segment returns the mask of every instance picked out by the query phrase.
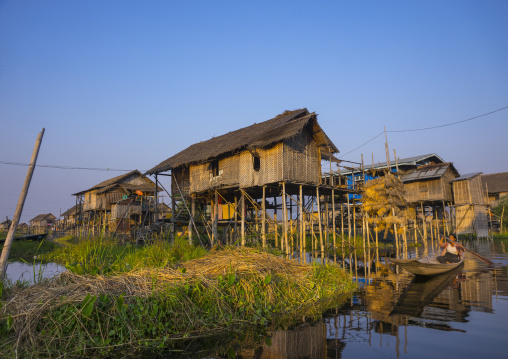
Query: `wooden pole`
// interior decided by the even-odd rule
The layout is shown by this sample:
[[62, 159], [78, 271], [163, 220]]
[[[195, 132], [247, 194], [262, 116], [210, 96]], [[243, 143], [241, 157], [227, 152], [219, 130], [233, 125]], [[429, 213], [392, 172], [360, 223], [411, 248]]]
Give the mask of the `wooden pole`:
[[234, 240], [236, 246], [237, 244], [236, 242], [238, 238], [238, 209], [239, 211], [238, 204], [238, 200], [236, 195], [235, 193], [234, 202], [234, 231], [235, 235]]
[[266, 197], [266, 186], [263, 186], [262, 193], [262, 245], [264, 249], [266, 246], [266, 203], [265, 205]]
[[[195, 210], [195, 199], [193, 195], [191, 198], [191, 220], [189, 224], [189, 244], [193, 245], [192, 244], [192, 226], [196, 224], [194, 224]], [[197, 233], [197, 227], [196, 229], [196, 233], [199, 237], [199, 233]]]
[[38, 135], [35, 144], [31, 159], [20, 195], [16, 209], [4, 243], [3, 249], [0, 258], [0, 283], [4, 280], [5, 275], [12, 242], [21, 216], [28, 191], [35, 167], [40, 147], [45, 130], [43, 127], [42, 130]]
[[318, 208], [318, 221], [320, 236], [320, 245], [321, 253], [323, 257], [323, 264], [324, 262], [324, 251], [323, 236], [321, 218], [321, 204], [319, 191], [319, 187], [316, 187], [317, 206]]
[[274, 213], [275, 229], [274, 233], [275, 239], [275, 246], [277, 249], [279, 245], [278, 240], [278, 229], [277, 210], [277, 198], [278, 197], [274, 196]]
[[285, 187], [285, 182], [282, 182], [283, 190], [282, 199], [283, 209], [283, 213], [284, 237], [284, 243], [286, 251], [286, 254], [289, 254], [288, 241], [288, 226], [287, 219], [288, 221], [287, 201]]
[[300, 244], [300, 257], [304, 257], [305, 248], [305, 244], [304, 219], [305, 217], [303, 211], [303, 185], [300, 185], [299, 188], [299, 214]]
[[332, 220], [333, 240], [333, 249], [334, 257], [334, 261], [335, 263], [337, 259], [336, 256], [336, 211], [335, 207], [334, 190], [332, 190]]
[[245, 246], [245, 212], [246, 214], [245, 207], [245, 196], [243, 190], [241, 193], [240, 203], [241, 207], [241, 246]]

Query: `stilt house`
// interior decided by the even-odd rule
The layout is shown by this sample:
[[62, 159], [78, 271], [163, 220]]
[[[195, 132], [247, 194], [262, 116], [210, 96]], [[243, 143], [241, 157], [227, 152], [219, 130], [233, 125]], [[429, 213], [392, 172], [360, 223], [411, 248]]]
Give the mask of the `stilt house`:
[[501, 197], [508, 195], [508, 172], [504, 172], [502, 173], [498, 173], [483, 175], [481, 177], [484, 188], [488, 194], [488, 204], [492, 207], [497, 206]]
[[415, 169], [405, 172], [400, 178], [404, 184], [405, 192], [405, 201], [411, 204], [418, 203], [438, 204], [449, 203], [453, 202], [452, 187], [451, 181], [459, 176], [458, 172], [451, 163], [440, 163], [438, 164], [431, 164], [418, 167]]
[[[281, 197], [281, 188], [284, 183], [284, 191], [289, 191], [288, 186], [293, 186], [293, 190], [298, 193], [298, 185], [317, 186], [322, 183], [321, 159], [329, 159], [331, 154], [339, 152], [317, 122], [317, 115], [305, 109], [287, 111], [269, 120], [246, 127], [193, 145], [160, 163], [147, 172], [156, 176], [171, 171], [171, 189], [173, 201], [173, 222], [188, 220], [189, 211], [193, 212], [194, 200], [198, 201], [201, 205], [206, 204], [212, 213], [207, 213], [218, 221], [240, 216], [245, 219], [248, 206], [263, 208], [270, 205], [277, 209], [276, 198], [271, 204], [266, 201], [267, 196]], [[242, 201], [248, 202], [245, 207], [236, 204], [236, 195], [241, 193]], [[303, 191], [311, 191], [307, 186]], [[186, 212], [187, 217], [181, 215]]]
[[41, 214], [35, 217], [29, 221], [32, 233], [35, 234], [44, 233], [48, 232], [55, 221], [56, 217], [50, 213], [46, 214]]
[[456, 234], [475, 234], [479, 238], [486, 238], [489, 234], [487, 208], [487, 201], [486, 194], [483, 188], [481, 173], [474, 173], [461, 176], [453, 180], [453, 191], [455, 208]]
[[129, 235], [131, 227], [143, 224], [145, 220], [150, 218], [149, 212], [153, 213], [156, 188], [155, 183], [136, 169], [130, 172], [110, 179], [102, 182], [86, 190], [73, 194], [77, 199], [77, 207], [82, 211], [76, 214], [77, 219], [85, 226], [93, 231], [98, 233], [101, 229], [106, 228], [112, 233]]

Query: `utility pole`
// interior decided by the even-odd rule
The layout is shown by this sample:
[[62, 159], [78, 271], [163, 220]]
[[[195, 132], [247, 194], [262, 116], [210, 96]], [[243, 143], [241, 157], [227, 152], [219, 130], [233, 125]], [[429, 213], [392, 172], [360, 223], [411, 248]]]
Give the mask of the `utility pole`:
[[8, 232], [0, 258], [0, 281], [3, 281], [5, 275], [7, 264], [8, 259], [14, 235], [18, 225], [24, 205], [28, 190], [30, 184], [37, 159], [40, 147], [45, 129], [43, 128], [41, 132], [38, 134], [29, 167], [27, 173], [18, 202], [15, 212], [13, 220]]

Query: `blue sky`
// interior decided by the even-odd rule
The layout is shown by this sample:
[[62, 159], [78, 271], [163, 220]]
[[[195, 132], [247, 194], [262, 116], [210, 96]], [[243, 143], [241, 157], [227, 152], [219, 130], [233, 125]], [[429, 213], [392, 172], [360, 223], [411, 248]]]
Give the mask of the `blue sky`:
[[[504, 1], [182, 1], [46, 1], [0, 0], [0, 161], [29, 162], [37, 134], [44, 127], [46, 131], [37, 163], [44, 165], [146, 170], [192, 144], [270, 118], [284, 111], [304, 107], [317, 114], [322, 127], [348, 161], [359, 161], [361, 156], [384, 161], [384, 135], [355, 151], [347, 153], [381, 132], [385, 126], [388, 131], [436, 126], [466, 119], [508, 106], [508, 2]], [[400, 158], [433, 152], [454, 163], [460, 173], [508, 171], [507, 151], [508, 109], [474, 120], [433, 130], [400, 133], [388, 132], [389, 146]], [[76, 203], [71, 194], [123, 173], [64, 169], [36, 168], [22, 218], [23, 223], [41, 213], [59, 214]], [[0, 164], [0, 219], [12, 218], [27, 167]]]

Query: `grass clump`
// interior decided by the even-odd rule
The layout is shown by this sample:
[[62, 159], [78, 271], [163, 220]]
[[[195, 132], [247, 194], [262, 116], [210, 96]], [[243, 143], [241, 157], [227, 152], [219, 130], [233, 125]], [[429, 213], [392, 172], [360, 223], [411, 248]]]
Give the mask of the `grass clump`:
[[79, 275], [71, 272], [65, 272], [53, 280], [26, 289], [10, 290], [2, 316], [3, 333], [0, 348], [0, 355], [16, 350], [20, 356], [78, 356], [89, 355], [108, 356], [115, 348], [129, 348], [130, 352], [172, 348], [179, 340], [208, 336], [221, 331], [239, 329], [252, 324], [265, 328], [269, 325], [294, 324], [304, 316], [313, 319], [320, 318], [323, 311], [342, 302], [342, 295], [356, 288], [347, 274], [336, 265], [306, 265], [269, 254], [260, 250], [242, 248], [219, 250], [204, 257], [183, 262], [177, 267], [142, 269], [138, 268], [118, 275], [102, 276]]
[[[41, 256], [51, 252], [57, 249], [58, 245], [52, 241], [44, 240], [40, 242], [38, 241], [13, 241], [11, 245], [9, 256], [9, 261], [19, 261], [30, 262], [34, 260], [34, 259], [38, 260]], [[4, 245], [0, 243], [0, 253], [3, 249]]]
[[160, 240], [146, 246], [126, 245], [118, 245], [116, 239], [106, 238], [88, 238], [80, 239], [70, 238], [65, 241], [68, 245], [60, 247], [54, 251], [43, 256], [44, 260], [60, 263], [75, 274], [108, 275], [123, 273], [145, 268], [155, 268], [162, 267], [182, 261], [200, 257], [206, 255], [206, 250], [201, 247], [192, 246], [183, 240], [177, 240], [173, 243]]

